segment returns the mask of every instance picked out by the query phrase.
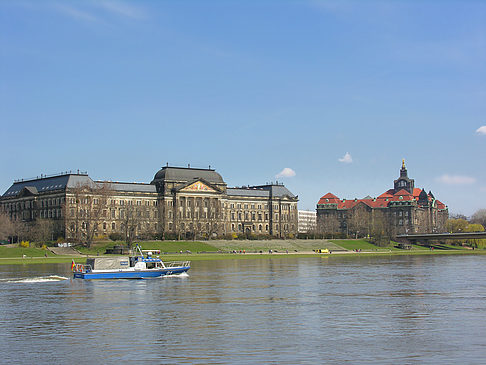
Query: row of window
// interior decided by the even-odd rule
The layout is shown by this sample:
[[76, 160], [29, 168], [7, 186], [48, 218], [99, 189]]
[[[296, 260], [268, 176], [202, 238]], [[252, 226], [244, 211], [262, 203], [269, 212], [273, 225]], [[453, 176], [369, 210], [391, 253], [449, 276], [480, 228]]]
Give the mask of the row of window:
[[40, 208], [46, 208], [50, 207], [59, 206], [64, 203], [64, 198], [60, 197], [61, 198], [57, 198], [41, 199], [36, 201], [34, 200], [30, 200], [13, 203], [4, 204], [3, 206], [4, 210], [11, 212], [12, 211], [17, 211], [27, 209], [33, 209], [37, 207], [35, 206], [40, 206]]
[[[127, 214], [134, 214], [135, 217], [140, 218], [142, 217], [147, 218], [155, 218], [155, 219], [159, 218], [159, 214], [158, 210], [152, 210], [152, 214], [150, 210], [143, 210], [129, 211], [127, 212], [123, 209], [119, 209], [118, 214], [116, 214], [116, 209], [110, 209], [109, 214], [107, 210], [103, 210], [101, 213], [101, 217], [106, 217], [110, 216], [113, 219], [119, 218], [120, 219], [125, 219], [127, 216]], [[78, 216], [82, 218], [89, 216], [90, 210], [81, 208], [78, 211]], [[75, 217], [76, 213], [76, 208], [70, 208], [70, 217]]]
[[[147, 231], [151, 231], [153, 226], [153, 231], [157, 233], [158, 227], [158, 223], [156, 223], [152, 225], [148, 223], [142, 224], [143, 223], [139, 223], [135, 225], [135, 227], [139, 232], [142, 231], [142, 228]], [[110, 225], [109, 223], [103, 221], [102, 226], [103, 231], [106, 231]], [[81, 221], [81, 229], [86, 230], [88, 227], [88, 223], [83, 221], [82, 223]], [[111, 229], [112, 231], [116, 231], [117, 226], [116, 222], [111, 222]], [[73, 233], [74, 232], [76, 231], [76, 227], [75, 223], [70, 224], [70, 229]], [[120, 227], [121, 231], [125, 230], [125, 224], [121, 222]]]

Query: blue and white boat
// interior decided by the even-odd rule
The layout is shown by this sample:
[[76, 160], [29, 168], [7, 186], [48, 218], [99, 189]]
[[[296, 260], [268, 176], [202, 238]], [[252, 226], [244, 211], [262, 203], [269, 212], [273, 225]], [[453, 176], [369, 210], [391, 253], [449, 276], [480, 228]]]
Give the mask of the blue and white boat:
[[137, 245], [138, 256], [102, 257], [88, 258], [85, 264], [78, 264], [72, 263], [72, 269], [74, 274], [74, 278], [87, 279], [139, 279], [154, 278], [169, 275], [179, 274], [187, 272], [190, 268], [190, 261], [170, 262], [165, 263], [158, 257], [154, 257], [150, 251], [144, 256], [140, 246]]

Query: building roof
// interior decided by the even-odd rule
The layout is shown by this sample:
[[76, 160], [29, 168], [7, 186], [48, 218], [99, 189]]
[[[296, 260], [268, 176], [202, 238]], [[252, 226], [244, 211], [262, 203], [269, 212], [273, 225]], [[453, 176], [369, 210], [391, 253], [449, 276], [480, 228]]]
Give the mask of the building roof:
[[339, 202], [339, 198], [330, 192], [321, 197], [321, 198], [318, 203], [319, 204], [336, 204]]
[[142, 183], [136, 183], [114, 182], [98, 182], [97, 180], [97, 183], [107, 183], [109, 186], [109, 188], [115, 191], [128, 192], [140, 192], [145, 193], [143, 192], [152, 193], [156, 193], [156, 186], [152, 184]]
[[58, 190], [64, 190], [67, 188], [73, 188], [80, 185], [90, 184], [89, 185], [94, 183], [92, 179], [86, 174], [65, 174], [49, 177], [44, 177], [33, 179], [15, 181], [12, 185], [2, 196], [2, 198], [12, 197], [16, 196], [25, 188], [34, 195], [46, 192], [50, 192]]
[[298, 198], [288, 190], [285, 186], [281, 185], [276, 185], [271, 184], [267, 185], [257, 186], [252, 186], [237, 188], [227, 188], [227, 196], [247, 196], [251, 197], [282, 198], [287, 197], [293, 199]]
[[228, 196], [238, 196], [259, 197], [264, 197], [268, 198], [270, 195], [269, 191], [268, 191], [261, 189], [239, 188], [227, 188], [226, 192]]
[[267, 184], [269, 185], [251, 186], [250, 185], [249, 189], [262, 189], [269, 192], [270, 196], [274, 198], [276, 197], [279, 198], [287, 197], [296, 199], [297, 197], [287, 189], [284, 185], [278, 184]]
[[167, 166], [164, 167], [156, 173], [152, 182], [153, 183], [162, 180], [166, 181], [181, 182], [185, 182], [194, 181], [198, 179], [203, 179], [210, 183], [221, 184], [225, 184], [220, 174], [213, 169], [200, 169], [194, 168], [172, 167]]

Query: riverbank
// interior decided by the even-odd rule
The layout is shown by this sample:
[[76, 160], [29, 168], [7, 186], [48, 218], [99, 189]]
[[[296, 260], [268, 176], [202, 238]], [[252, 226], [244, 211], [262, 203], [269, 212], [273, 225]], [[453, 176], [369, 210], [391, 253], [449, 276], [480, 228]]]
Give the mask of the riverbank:
[[[226, 253], [228, 252], [183, 253], [161, 254], [160, 257], [165, 261], [180, 261], [184, 260], [195, 261], [228, 260], [267, 259], [282, 259], [287, 257], [300, 258], [320, 257], [333, 260], [332, 259], [338, 257], [354, 257], [387, 256], [404, 256], [408, 255], [412, 256], [421, 255], [486, 255], [486, 250], [448, 249], [419, 249], [415, 250], [396, 250], [362, 251], [359, 252], [350, 250], [332, 251], [328, 254], [319, 254], [312, 251], [297, 251], [290, 252], [283, 251], [268, 253], [270, 252], [256, 252]], [[88, 257], [97, 256], [95, 255], [80, 255], [75, 257], [71, 256], [52, 256], [44, 257], [40, 256], [12, 257], [0, 257], [0, 265], [28, 265], [32, 264], [69, 263], [73, 260], [78, 263], [84, 263]]]

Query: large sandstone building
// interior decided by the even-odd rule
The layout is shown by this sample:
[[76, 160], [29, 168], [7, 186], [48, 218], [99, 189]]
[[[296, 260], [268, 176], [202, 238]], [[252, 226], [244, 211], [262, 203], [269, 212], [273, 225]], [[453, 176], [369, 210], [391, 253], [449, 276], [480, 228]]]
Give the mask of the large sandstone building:
[[236, 234], [264, 235], [285, 238], [294, 236], [297, 232], [297, 197], [281, 184], [272, 184], [231, 188], [227, 186], [220, 174], [213, 169], [182, 168], [165, 166], [157, 172], [151, 183], [129, 183], [94, 181], [85, 173], [66, 173], [53, 176], [43, 176], [33, 179], [15, 181], [0, 199], [1, 208], [13, 219], [33, 223], [40, 220], [54, 222], [55, 236], [63, 236], [68, 239], [89, 240], [98, 236], [107, 236], [112, 233], [119, 233], [131, 238], [139, 238], [156, 236], [177, 238], [226, 236]]
[[448, 218], [448, 207], [435, 198], [432, 192], [427, 193], [424, 189], [415, 188], [413, 180], [409, 176], [403, 160], [399, 178], [394, 181], [394, 187], [375, 198], [368, 196], [362, 199], [341, 199], [331, 193], [322, 196], [317, 205], [317, 222], [319, 231], [325, 233], [333, 233], [338, 232], [355, 236], [364, 236], [369, 235], [376, 231], [386, 232], [390, 237], [399, 234], [414, 233], [443, 232], [445, 223]]

